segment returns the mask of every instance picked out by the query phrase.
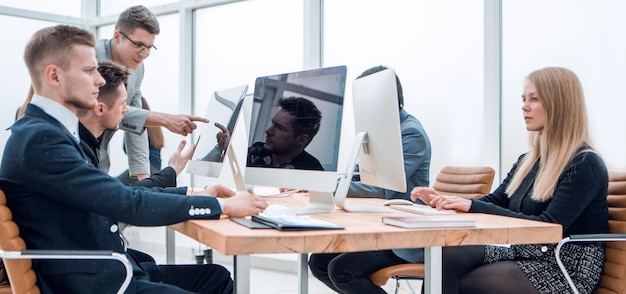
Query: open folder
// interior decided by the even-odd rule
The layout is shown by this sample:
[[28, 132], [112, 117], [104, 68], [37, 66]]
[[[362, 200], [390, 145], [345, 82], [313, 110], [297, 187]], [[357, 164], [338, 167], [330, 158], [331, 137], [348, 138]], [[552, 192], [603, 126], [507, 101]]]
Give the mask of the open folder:
[[323, 230], [332, 229], [330, 230], [344, 229], [344, 227], [325, 221], [312, 218], [307, 215], [268, 215], [263, 214], [259, 215], [253, 215], [251, 219], [254, 222], [262, 223], [263, 224], [279, 230]]

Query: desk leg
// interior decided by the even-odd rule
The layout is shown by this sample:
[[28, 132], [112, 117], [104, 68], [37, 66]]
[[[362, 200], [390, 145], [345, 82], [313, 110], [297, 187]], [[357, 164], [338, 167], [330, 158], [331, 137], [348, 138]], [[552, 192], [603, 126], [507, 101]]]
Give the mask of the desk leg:
[[305, 254], [300, 254], [298, 260], [298, 280], [299, 278], [298, 285], [298, 293], [303, 294], [307, 294], [308, 292], [308, 254], [304, 253]]
[[437, 246], [433, 247], [425, 247], [425, 277], [424, 281], [425, 285], [425, 293], [430, 294], [438, 294], [442, 293], [442, 246]]
[[166, 246], [166, 264], [175, 264], [175, 230], [172, 229], [168, 227], [166, 227], [166, 238], [165, 242]]
[[233, 255], [234, 275], [235, 289], [234, 293], [239, 294], [250, 294], [250, 288], [250, 255]]

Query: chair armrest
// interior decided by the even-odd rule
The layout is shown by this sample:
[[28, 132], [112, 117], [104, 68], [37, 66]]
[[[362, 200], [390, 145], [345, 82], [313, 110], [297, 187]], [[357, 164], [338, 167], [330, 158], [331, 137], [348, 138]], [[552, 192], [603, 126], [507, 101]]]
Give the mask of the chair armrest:
[[399, 264], [386, 267], [379, 270], [373, 273], [369, 276], [372, 283], [378, 286], [384, 286], [391, 277], [400, 276], [423, 277], [425, 272], [425, 265], [422, 263], [407, 263], [405, 264]]
[[570, 241], [568, 242], [584, 242], [588, 241], [592, 242], [607, 241], [622, 241], [626, 240], [626, 234], [613, 234], [608, 233], [604, 234], [585, 234], [573, 235], [569, 236]]
[[565, 268], [560, 258], [560, 253], [562, 246], [567, 243], [574, 242], [601, 242], [622, 241], [626, 241], [626, 234], [581, 234], [577, 235], [572, 235], [561, 240], [558, 244], [555, 250], [555, 256], [559, 267], [566, 279], [572, 290], [576, 294], [580, 294], [577, 288], [574, 284], [569, 274]]
[[96, 251], [92, 250], [80, 251], [58, 250], [34, 250], [12, 251], [6, 251], [0, 250], [0, 257], [7, 259], [92, 259], [115, 260], [119, 261], [125, 266], [126, 276], [117, 293], [124, 293], [131, 281], [133, 272], [132, 266], [126, 255], [111, 251]]

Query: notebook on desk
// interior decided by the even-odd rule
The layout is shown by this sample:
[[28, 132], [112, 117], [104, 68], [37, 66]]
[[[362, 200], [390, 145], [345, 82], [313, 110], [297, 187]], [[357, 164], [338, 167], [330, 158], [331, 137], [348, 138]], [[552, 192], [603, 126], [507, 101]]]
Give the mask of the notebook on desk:
[[456, 214], [456, 211], [452, 210], [438, 210], [429, 206], [417, 204], [413, 204], [415, 205], [390, 205], [390, 208], [407, 212], [419, 214], [424, 215], [443, 215]]
[[257, 222], [279, 230], [288, 230], [292, 231], [303, 230], [342, 230], [344, 227], [325, 221], [312, 218], [307, 215], [267, 215], [261, 214], [259, 215], [253, 215], [251, 218], [253, 222]]
[[230, 220], [240, 225], [247, 227], [251, 229], [273, 229], [273, 227], [257, 222], [252, 221], [251, 217], [239, 218], [233, 217], [229, 217]]

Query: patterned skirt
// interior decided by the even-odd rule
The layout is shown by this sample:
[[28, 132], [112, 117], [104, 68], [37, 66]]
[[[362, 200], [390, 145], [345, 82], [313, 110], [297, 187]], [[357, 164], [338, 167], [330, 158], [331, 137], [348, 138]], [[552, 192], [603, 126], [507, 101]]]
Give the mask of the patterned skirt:
[[[507, 260], [515, 261], [539, 293], [573, 293], [557, 263], [554, 252], [556, 244], [530, 244], [526, 245], [512, 245], [508, 247], [486, 245], [484, 261], [490, 263]], [[560, 253], [561, 260], [580, 293], [592, 293], [598, 284], [601, 276], [604, 258], [604, 243], [569, 243], [563, 246]]]

